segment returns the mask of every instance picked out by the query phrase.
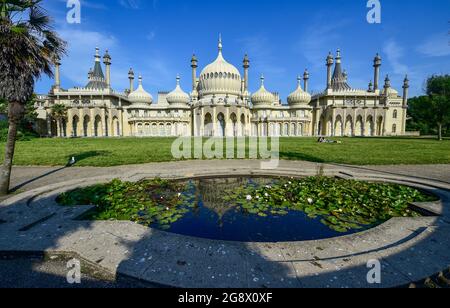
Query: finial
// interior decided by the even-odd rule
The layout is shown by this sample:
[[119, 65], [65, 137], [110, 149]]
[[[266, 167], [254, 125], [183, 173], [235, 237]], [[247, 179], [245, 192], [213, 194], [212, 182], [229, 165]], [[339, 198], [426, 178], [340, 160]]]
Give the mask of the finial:
[[104, 59], [104, 63], [107, 65], [110, 65], [111, 63], [111, 55], [110, 57], [108, 49], [106, 49], [103, 59]]
[[299, 74], [297, 77], [297, 83], [298, 87], [301, 87], [301, 80], [302, 80]]
[[334, 60], [334, 58], [331, 51], [330, 51], [327, 57], [326, 62], [327, 60], [327, 65], [331, 65], [330, 66], [333, 64]]
[[264, 83], [265, 79], [264, 75], [262, 73], [260, 80], [261, 78], [261, 86], [264, 87]]
[[140, 74], [139, 76], [139, 85], [142, 86], [143, 80], [142, 76]]
[[341, 58], [341, 51], [338, 47], [337, 52], [336, 58], [338, 59]]
[[391, 84], [390, 86], [390, 80], [389, 75], [386, 75], [385, 82], [385, 88], [390, 88]]
[[222, 36], [223, 35], [219, 34], [219, 42], [218, 46], [219, 52], [222, 52], [223, 47], [222, 42]]
[[95, 53], [95, 57], [96, 61], [100, 62], [100, 58], [101, 58], [100, 56], [99, 49], [97, 46], [95, 50], [96, 51]]
[[180, 79], [181, 79], [179, 74], [178, 73], [176, 78], [177, 86], [180, 86]]
[[309, 79], [309, 73], [308, 69], [305, 69], [304, 76], [303, 76], [305, 80]]
[[404, 80], [404, 84], [403, 88], [409, 88], [409, 82], [408, 75], [406, 75]]

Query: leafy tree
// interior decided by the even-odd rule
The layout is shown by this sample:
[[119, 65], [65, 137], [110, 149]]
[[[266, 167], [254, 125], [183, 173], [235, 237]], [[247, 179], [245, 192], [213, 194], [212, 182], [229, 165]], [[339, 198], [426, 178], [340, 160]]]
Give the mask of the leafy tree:
[[437, 126], [438, 130], [438, 136], [440, 141], [444, 140], [443, 139], [443, 127], [450, 123], [450, 75], [446, 75], [442, 76], [434, 76], [430, 77], [427, 81], [427, 94], [429, 98], [429, 117], [433, 125]]
[[9, 102], [8, 107], [9, 129], [4, 162], [0, 175], [0, 195], [6, 195], [9, 191], [10, 179], [13, 160], [18, 126], [24, 117], [26, 103], [33, 95], [35, 80], [43, 74], [53, 77], [53, 72], [54, 60], [63, 57], [66, 43], [51, 29], [51, 19], [41, 5], [43, 0], [0, 0], [0, 97]]
[[67, 108], [65, 105], [59, 104], [55, 104], [51, 109], [51, 114], [52, 118], [56, 120], [59, 125], [61, 132], [60, 132], [62, 136], [63, 125], [62, 121], [67, 118]]
[[420, 131], [422, 135], [428, 135], [435, 134], [438, 132], [430, 125], [429, 120], [430, 117], [429, 112], [429, 98], [426, 96], [420, 96], [409, 99], [408, 106], [409, 104], [408, 114], [410, 118], [407, 124], [407, 129], [411, 131]]
[[428, 79], [426, 83], [426, 96], [421, 96], [409, 99], [409, 108], [408, 112], [411, 119], [408, 123], [408, 130], [420, 130], [422, 134], [438, 134], [440, 140], [441, 140], [445, 131], [450, 132], [450, 75], [445, 75], [443, 76], [433, 76]]
[[[32, 96], [26, 103], [24, 109], [24, 115], [21, 123], [24, 128], [28, 126], [29, 124], [33, 123], [37, 120], [38, 116], [37, 109], [35, 105], [36, 103], [36, 95], [32, 95]], [[0, 114], [7, 114], [8, 112], [8, 102], [4, 99], [0, 99]]]

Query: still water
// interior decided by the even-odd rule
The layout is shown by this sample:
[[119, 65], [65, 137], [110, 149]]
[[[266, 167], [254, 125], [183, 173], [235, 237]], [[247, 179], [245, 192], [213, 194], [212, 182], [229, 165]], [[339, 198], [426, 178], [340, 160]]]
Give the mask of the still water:
[[[163, 231], [184, 235], [209, 239], [232, 241], [272, 242], [316, 240], [345, 235], [362, 231], [356, 230], [352, 232], [342, 233], [333, 230], [320, 222], [320, 218], [314, 219], [309, 218], [304, 212], [292, 211], [285, 215], [274, 215], [263, 217], [243, 212], [240, 207], [223, 201], [223, 196], [231, 189], [236, 189], [244, 185], [267, 185], [273, 183], [276, 179], [250, 178], [228, 178], [224, 179], [211, 179], [193, 180], [188, 183], [189, 194], [195, 196], [196, 207]], [[157, 228], [159, 226], [151, 226]]]

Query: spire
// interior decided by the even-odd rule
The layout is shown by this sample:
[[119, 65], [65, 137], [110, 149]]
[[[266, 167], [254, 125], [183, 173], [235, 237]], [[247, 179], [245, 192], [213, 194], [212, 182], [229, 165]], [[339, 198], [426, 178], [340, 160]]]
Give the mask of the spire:
[[96, 47], [95, 60], [96, 62], [100, 62], [101, 57], [100, 56], [99, 49], [100, 48]]
[[223, 35], [219, 34], [219, 38], [218, 47], [219, 53], [222, 53], [223, 47], [222, 40], [222, 36]]
[[102, 69], [100, 52], [98, 47], [94, 50], [96, 50], [95, 55], [95, 62], [93, 70], [90, 74], [90, 77], [89, 82], [86, 86], [86, 88], [91, 89], [104, 89], [108, 88], [108, 86]]
[[331, 82], [331, 88], [335, 91], [342, 91], [351, 90], [351, 88], [347, 83], [347, 72], [343, 71], [341, 63], [342, 63], [341, 58], [342, 60], [340, 48], [337, 50], [336, 59], [335, 69], [334, 71]]
[[341, 58], [342, 60], [341, 56], [341, 52], [340, 49], [337, 50], [336, 59], [336, 63], [341, 63]]

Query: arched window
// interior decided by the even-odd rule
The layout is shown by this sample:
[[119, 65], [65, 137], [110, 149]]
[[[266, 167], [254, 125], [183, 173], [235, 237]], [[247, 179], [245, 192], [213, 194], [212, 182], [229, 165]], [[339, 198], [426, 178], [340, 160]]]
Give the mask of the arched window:
[[392, 133], [395, 134], [397, 133], [397, 126], [395, 123], [392, 128]]
[[396, 110], [394, 110], [393, 114], [393, 118], [396, 119], [398, 118], [398, 111]]

